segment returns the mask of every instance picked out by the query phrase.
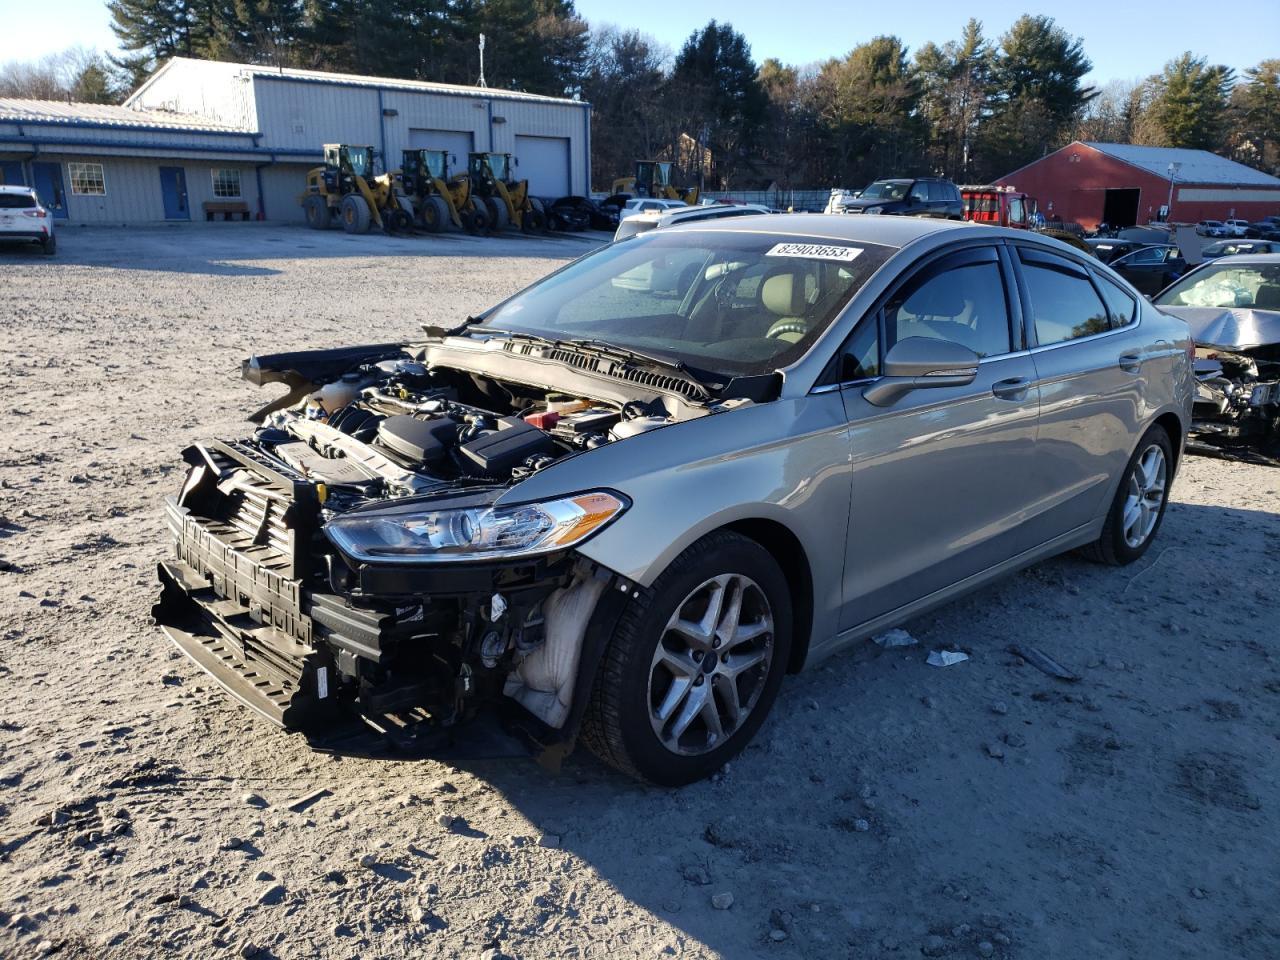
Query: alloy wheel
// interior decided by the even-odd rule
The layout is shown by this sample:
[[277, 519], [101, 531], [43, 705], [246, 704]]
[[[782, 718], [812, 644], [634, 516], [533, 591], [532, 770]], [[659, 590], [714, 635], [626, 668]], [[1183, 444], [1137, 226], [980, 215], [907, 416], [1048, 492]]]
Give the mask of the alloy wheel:
[[1136, 460], [1130, 474], [1127, 493], [1122, 516], [1123, 535], [1127, 545], [1134, 549], [1141, 547], [1151, 535], [1159, 519], [1164, 499], [1167, 480], [1167, 460], [1160, 445], [1152, 444]]
[[683, 755], [700, 755], [719, 747], [740, 728], [757, 705], [769, 674], [774, 646], [774, 618], [768, 600], [756, 581], [739, 574], [725, 574], [703, 582], [678, 604], [659, 639], [652, 661], [648, 686], [650, 721], [654, 732], [669, 751]]

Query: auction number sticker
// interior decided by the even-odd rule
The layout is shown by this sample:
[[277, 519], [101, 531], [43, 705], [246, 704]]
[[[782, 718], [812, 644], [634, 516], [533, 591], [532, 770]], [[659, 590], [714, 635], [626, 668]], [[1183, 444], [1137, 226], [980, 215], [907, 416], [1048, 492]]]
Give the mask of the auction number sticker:
[[862, 252], [862, 248], [834, 245], [829, 245], [802, 243], [779, 243], [767, 252], [765, 256], [788, 257], [794, 257], [840, 261], [847, 262], [852, 261]]

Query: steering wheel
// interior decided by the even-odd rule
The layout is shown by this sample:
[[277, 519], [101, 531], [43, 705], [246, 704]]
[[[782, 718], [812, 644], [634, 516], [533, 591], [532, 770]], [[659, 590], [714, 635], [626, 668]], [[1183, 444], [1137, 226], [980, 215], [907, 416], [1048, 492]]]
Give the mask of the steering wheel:
[[772, 324], [764, 336], [769, 339], [777, 339], [787, 334], [795, 334], [802, 337], [808, 333], [808, 325], [804, 320], [793, 318], [782, 318]]

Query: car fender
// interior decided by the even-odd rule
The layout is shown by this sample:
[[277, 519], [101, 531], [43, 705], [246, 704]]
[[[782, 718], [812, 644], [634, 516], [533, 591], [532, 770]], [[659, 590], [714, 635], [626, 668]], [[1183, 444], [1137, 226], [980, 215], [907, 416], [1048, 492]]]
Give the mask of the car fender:
[[618, 441], [558, 462], [512, 488], [498, 502], [510, 504], [549, 499], [592, 489], [608, 489], [624, 495], [631, 503], [623, 515], [578, 547], [576, 552], [642, 587], [649, 587], [681, 552], [709, 532], [746, 521], [767, 521], [781, 525], [801, 544], [812, 574], [813, 635], [834, 634], [841, 602], [851, 479], [849, 426], [838, 391], [752, 405], [672, 425]]

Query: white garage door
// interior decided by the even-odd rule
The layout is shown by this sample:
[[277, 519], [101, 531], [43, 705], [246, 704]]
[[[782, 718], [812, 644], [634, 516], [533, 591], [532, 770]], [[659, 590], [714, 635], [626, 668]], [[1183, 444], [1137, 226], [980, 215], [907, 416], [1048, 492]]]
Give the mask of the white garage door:
[[570, 162], [570, 139], [516, 135], [515, 140], [515, 156], [518, 161], [515, 174], [518, 179], [528, 179], [530, 183], [530, 193], [535, 196], [555, 199], [569, 194]]
[[449, 151], [454, 156], [450, 156], [450, 173], [465, 172], [468, 162], [468, 155], [473, 149], [473, 134], [469, 132], [409, 128], [409, 148], [423, 148]]

